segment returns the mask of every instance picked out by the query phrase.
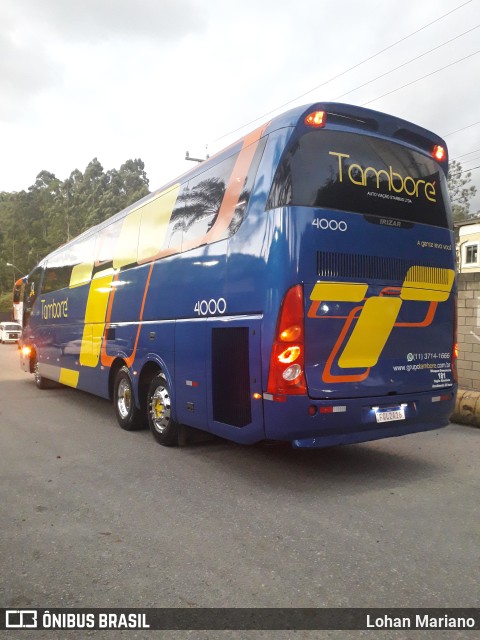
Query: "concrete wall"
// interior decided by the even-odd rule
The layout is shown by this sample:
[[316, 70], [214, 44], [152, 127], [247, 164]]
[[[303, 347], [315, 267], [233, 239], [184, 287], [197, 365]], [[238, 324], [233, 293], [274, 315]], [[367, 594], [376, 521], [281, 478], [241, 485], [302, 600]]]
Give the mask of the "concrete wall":
[[480, 273], [460, 273], [458, 277], [458, 342], [459, 346], [458, 367], [459, 388], [466, 390], [480, 390]]

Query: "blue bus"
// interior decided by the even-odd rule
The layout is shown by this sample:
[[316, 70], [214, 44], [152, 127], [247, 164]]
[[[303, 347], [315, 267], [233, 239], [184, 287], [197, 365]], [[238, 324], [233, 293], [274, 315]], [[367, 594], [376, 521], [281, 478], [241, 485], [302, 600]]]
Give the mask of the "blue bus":
[[288, 441], [297, 449], [359, 442], [445, 427], [453, 410], [456, 387], [456, 302], [454, 244], [446, 179], [448, 160], [445, 142], [433, 133], [404, 120], [364, 108], [336, 103], [317, 103], [287, 111], [148, 196], [51, 253], [34, 268], [23, 284], [22, 367], [33, 375], [39, 389], [56, 381], [112, 400], [120, 427], [131, 431], [147, 424], [161, 445], [176, 445], [183, 424], [244, 444], [265, 440]]

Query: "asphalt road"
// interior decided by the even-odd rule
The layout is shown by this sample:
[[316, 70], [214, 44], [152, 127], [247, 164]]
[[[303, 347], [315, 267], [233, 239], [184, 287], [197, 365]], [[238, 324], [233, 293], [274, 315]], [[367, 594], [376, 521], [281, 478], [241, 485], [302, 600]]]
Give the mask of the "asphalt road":
[[[0, 345], [0, 456], [1, 464], [0, 539], [0, 606], [15, 607], [340, 607], [478, 607], [479, 579], [479, 464], [480, 430], [455, 425], [433, 432], [325, 450], [295, 451], [284, 445], [244, 447], [216, 439], [172, 450], [156, 444], [148, 431], [126, 433], [118, 427], [109, 402], [68, 388], [38, 391], [31, 376], [20, 371], [16, 345]], [[452, 637], [452, 633], [434, 632], [432, 637]], [[277, 632], [270, 637], [293, 637]], [[125, 637], [141, 637], [125, 631]], [[194, 637], [212, 637], [197, 632]]]

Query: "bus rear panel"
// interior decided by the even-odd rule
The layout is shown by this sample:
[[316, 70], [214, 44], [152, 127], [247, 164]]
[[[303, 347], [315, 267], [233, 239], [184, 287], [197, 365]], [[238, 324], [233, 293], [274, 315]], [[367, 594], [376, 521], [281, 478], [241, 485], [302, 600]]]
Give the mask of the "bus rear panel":
[[[412, 125], [361, 109], [329, 106], [320, 109], [322, 126], [310, 126], [308, 112], [293, 133], [278, 166], [267, 205], [268, 213], [278, 219], [277, 227], [288, 230], [288, 247], [296, 246], [286, 257], [302, 286], [303, 308], [291, 324], [303, 328], [299, 342], [281, 337], [270, 367], [280, 369], [278, 386], [273, 380], [265, 401], [266, 434], [292, 440], [296, 447], [323, 446], [374, 439], [445, 426], [453, 409], [455, 386], [455, 282], [454, 249], [445, 174], [446, 150], [443, 141]], [[279, 414], [289, 416], [280, 426]], [[433, 155], [443, 157], [443, 167]]]

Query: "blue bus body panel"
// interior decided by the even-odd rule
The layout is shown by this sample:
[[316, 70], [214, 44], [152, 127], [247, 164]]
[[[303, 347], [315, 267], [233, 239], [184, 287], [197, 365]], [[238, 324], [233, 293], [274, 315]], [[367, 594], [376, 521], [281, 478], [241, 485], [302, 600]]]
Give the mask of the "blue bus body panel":
[[[380, 402], [378, 397], [336, 400], [327, 402], [314, 401], [300, 397], [290, 396], [283, 402], [265, 401], [264, 406], [267, 438], [290, 441], [297, 447], [322, 447], [367, 441], [384, 437], [393, 437], [415, 432], [440, 428], [447, 425], [454, 407], [456, 387], [452, 387], [446, 392], [444, 400], [439, 400], [440, 396], [434, 396], [430, 393], [418, 394], [407, 394], [399, 398], [382, 398]], [[400, 402], [405, 405], [405, 420], [381, 424], [376, 423], [376, 407], [390, 408], [398, 407]], [[333, 406], [338, 409], [331, 413], [321, 413], [321, 407]], [[313, 417], [309, 413], [309, 409], [312, 405], [318, 409]]]
[[[363, 215], [324, 210], [294, 208], [282, 213], [296, 228], [292, 233], [293, 238], [301, 238], [300, 246], [293, 248], [292, 257], [299, 256], [299, 271], [304, 282], [307, 381], [310, 396], [315, 398], [368, 396], [441, 389], [453, 385], [451, 362], [454, 339], [455, 287], [452, 267], [454, 241], [450, 231], [439, 227], [422, 229], [422, 225], [413, 225], [409, 229], [369, 223]], [[336, 292], [321, 301], [315, 293], [322, 282], [331, 283], [332, 292], [341, 291], [341, 285], [365, 287], [359, 300], [335, 300]], [[356, 348], [354, 334], [363, 322], [366, 327], [359, 340], [372, 340], [372, 364], [369, 360], [367, 345], [362, 345], [366, 353], [358, 356], [358, 366], [349, 367], [341, 361], [347, 351]], [[370, 325], [373, 331], [382, 331], [381, 313], [394, 314], [393, 318], [386, 317], [385, 342], [383, 346], [367, 333]], [[451, 276], [444, 284], [411, 281], [417, 272], [424, 279]], [[311, 224], [319, 219], [333, 223], [323, 229]], [[415, 286], [414, 293], [420, 299], [408, 300], [410, 288]], [[352, 257], [352, 244], [357, 250]], [[349, 359], [355, 362], [355, 353]]]

